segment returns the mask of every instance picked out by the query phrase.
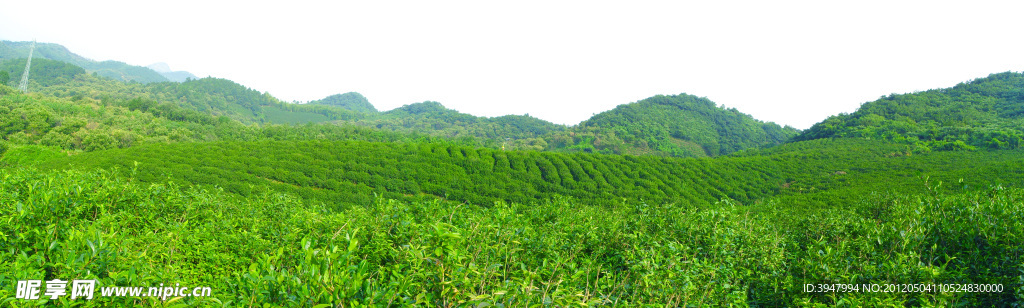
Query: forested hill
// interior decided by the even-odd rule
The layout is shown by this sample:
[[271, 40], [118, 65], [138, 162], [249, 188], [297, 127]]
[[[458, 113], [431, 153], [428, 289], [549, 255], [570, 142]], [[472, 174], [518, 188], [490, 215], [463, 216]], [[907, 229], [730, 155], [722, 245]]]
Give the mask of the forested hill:
[[[90, 73], [120, 81], [133, 81], [143, 83], [160, 82], [169, 81], [163, 75], [149, 68], [131, 65], [116, 61], [94, 61], [73, 53], [62, 45], [50, 43], [37, 43], [33, 52], [33, 59], [46, 59], [70, 63], [83, 68]], [[24, 59], [28, 57], [32, 42], [22, 42], [0, 41], [0, 60], [9, 59]]]
[[359, 112], [364, 115], [354, 122], [363, 126], [394, 131], [419, 133], [448, 138], [475, 138], [482, 144], [509, 149], [546, 150], [565, 152], [585, 152], [686, 157], [703, 157], [723, 155], [745, 149], [770, 147], [786, 141], [797, 133], [796, 129], [759, 121], [734, 109], [719, 108], [709, 100], [689, 95], [656, 96], [602, 113], [576, 126], [566, 127], [526, 115], [508, 115], [494, 118], [474, 116], [449, 109], [438, 102], [429, 101], [410, 104], [385, 112], [379, 112], [360, 94], [352, 92], [328, 97], [309, 104], [331, 106]]
[[[34, 59], [30, 71], [31, 78], [30, 81], [33, 86], [51, 86], [67, 82], [79, 75], [86, 74], [85, 70], [78, 66], [59, 61], [44, 59]], [[23, 73], [26, 62], [25, 58], [13, 59], [0, 60], [0, 84], [12, 86], [16, 86], [20, 81], [21, 74]]]
[[[214, 78], [191, 79], [185, 82], [127, 83], [87, 74], [78, 74], [64, 73], [62, 79], [55, 81], [49, 79], [33, 77], [30, 80], [29, 91], [65, 98], [81, 99], [86, 98], [102, 101], [106, 104], [121, 105], [125, 102], [140, 100], [139, 104], [128, 107], [145, 109], [152, 106], [165, 105], [169, 108], [199, 112], [211, 117], [225, 117], [248, 125], [297, 124], [338, 120], [351, 120], [363, 117], [360, 113], [332, 106], [285, 103], [266, 93], [255, 90], [226, 79]], [[33, 67], [33, 76], [37, 76]]]
[[334, 106], [358, 112], [367, 113], [377, 113], [378, 111], [364, 96], [356, 92], [348, 92], [348, 93], [332, 95], [320, 100], [311, 101], [309, 104], [314, 104]]
[[599, 114], [573, 128], [569, 137], [556, 138], [553, 143], [567, 148], [618, 154], [657, 154], [684, 157], [700, 157], [724, 155], [744, 149], [770, 147], [784, 142], [798, 133], [796, 129], [757, 120], [732, 108], [719, 107], [709, 99], [684, 94], [668, 96], [659, 95], [629, 104], [621, 105], [614, 109]]
[[855, 113], [833, 116], [813, 126], [796, 137], [795, 141], [839, 137], [862, 137], [891, 140], [912, 144], [916, 152], [925, 152], [935, 150], [970, 150], [982, 148], [999, 149], [1020, 148], [1024, 142], [1024, 73], [1005, 72], [959, 84], [951, 88], [939, 89], [907, 94], [885, 96], [875, 101], [863, 104]]

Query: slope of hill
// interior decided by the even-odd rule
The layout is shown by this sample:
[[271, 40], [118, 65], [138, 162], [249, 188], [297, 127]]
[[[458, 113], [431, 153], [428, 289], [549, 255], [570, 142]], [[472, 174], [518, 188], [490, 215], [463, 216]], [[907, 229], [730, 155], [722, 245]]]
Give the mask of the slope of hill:
[[[1004, 171], [1024, 169], [1024, 154], [1017, 150], [963, 154], [943, 152], [920, 155], [903, 155], [902, 146], [890, 142], [852, 139], [802, 142], [782, 149], [731, 157], [693, 159], [572, 153], [492, 150], [433, 142], [411, 142], [407, 140], [382, 142], [348, 141], [303, 140], [159, 145], [140, 146], [121, 150], [79, 154], [55, 162], [52, 166], [115, 167], [130, 171], [133, 162], [143, 163], [138, 178], [148, 180], [177, 179], [183, 184], [217, 185], [235, 193], [249, 195], [252, 185], [270, 184], [278, 189], [310, 199], [339, 204], [367, 202], [362, 196], [376, 192], [390, 198], [402, 199], [406, 195], [424, 195], [483, 205], [499, 201], [529, 203], [559, 196], [571, 196], [590, 205], [613, 204], [621, 198], [659, 203], [711, 204], [724, 197], [748, 203], [773, 196], [813, 193], [844, 192], [829, 196], [829, 202], [809, 200], [794, 202], [807, 207], [841, 207], [846, 194], [857, 195], [866, 191], [895, 191], [922, 193], [919, 176], [928, 176], [937, 181], [959, 182], [961, 186], [1015, 185], [1024, 179], [1024, 174]], [[201, 176], [191, 174], [196, 167], [205, 170]]]
[[122, 81], [130, 81], [142, 83], [147, 83], [162, 82], [169, 81], [163, 75], [145, 67], [136, 66], [117, 61], [103, 61], [83, 64], [83, 68], [100, 76]]
[[[543, 300], [531, 297], [532, 283], [509, 287], [493, 280], [526, 279], [532, 273], [546, 271], [560, 283], [548, 285], [564, 303], [611, 303], [611, 299], [582, 300], [574, 290], [599, 290], [579, 277], [593, 270], [621, 283], [640, 284], [644, 288], [606, 288], [626, 303], [660, 303], [667, 298], [687, 304], [738, 302], [753, 305], [796, 306], [800, 303], [918, 303], [937, 305], [953, 302], [982, 306], [1016, 301], [1018, 295], [1007, 292], [950, 293], [845, 293], [833, 297], [801, 290], [804, 285], [833, 280], [852, 284], [892, 284], [907, 279], [929, 285], [971, 280], [1018, 289], [1024, 241], [1020, 235], [1021, 191], [994, 184], [1024, 181], [1024, 165], [1021, 150], [942, 152], [909, 156], [886, 153], [904, 147], [881, 140], [848, 139], [801, 141], [757, 155], [695, 159], [501, 151], [424, 143], [341, 141], [262, 141], [153, 145], [59, 157], [48, 160], [39, 175], [17, 169], [0, 182], [32, 215], [15, 216], [20, 227], [25, 220], [64, 217], [41, 209], [46, 196], [78, 205], [69, 217], [88, 217], [118, 215], [119, 220], [157, 222], [107, 234], [106, 243], [131, 242], [141, 236], [168, 236], [161, 232], [200, 234], [215, 232], [223, 242], [184, 241], [175, 245], [195, 248], [191, 258], [213, 268], [193, 269], [222, 279], [204, 282], [224, 287], [220, 296], [250, 297], [262, 302], [287, 301], [288, 295], [316, 296], [321, 301], [361, 300], [387, 302], [391, 296], [353, 291], [338, 299], [308, 291], [306, 279], [326, 279], [289, 262], [360, 264], [351, 272], [375, 272], [378, 280], [352, 277], [387, 295], [403, 282], [419, 281], [408, 289], [441, 303], [455, 299], [475, 303], [486, 300], [478, 295], [453, 295], [476, 268], [488, 273], [472, 286], [491, 294], [520, 294], [509, 305]], [[268, 287], [254, 276], [225, 283], [220, 267], [252, 271], [279, 283]], [[50, 254], [31, 237], [12, 245], [34, 256]], [[680, 278], [729, 280], [730, 286], [691, 287]], [[437, 271], [453, 277], [453, 286], [418, 276]], [[336, 243], [342, 248], [318, 250], [340, 252], [315, 259], [317, 243]], [[515, 260], [518, 265], [501, 273], [479, 263], [486, 259], [498, 265]], [[123, 176], [81, 172], [99, 166], [122, 171]], [[134, 256], [122, 266], [144, 267], [151, 258]], [[212, 218], [185, 218], [207, 210], [222, 213]], [[955, 187], [940, 189], [943, 180], [963, 178]], [[260, 290], [276, 290], [283, 285], [292, 285], [278, 297]], [[46, 192], [38, 198], [19, 193], [27, 189]], [[332, 286], [351, 285], [349, 279], [322, 282]], [[32, 269], [35, 263], [24, 261], [11, 270]], [[166, 215], [190, 222], [175, 224]], [[423, 263], [423, 254], [440, 261]], [[502, 255], [508, 246], [518, 251]], [[69, 171], [46, 171], [51, 166]], [[156, 203], [172, 209], [157, 210]]]
[[914, 145], [917, 152], [936, 150], [969, 150], [981, 148], [1000, 149], [1024, 147], [1024, 73], [1005, 72], [959, 84], [953, 87], [899, 95], [894, 94], [863, 104], [855, 113], [833, 116], [803, 132], [793, 140], [805, 140], [841, 137], [862, 137], [891, 140]]
[[[63, 62], [45, 59], [34, 59], [30, 70], [29, 91], [39, 90], [42, 87], [47, 87], [66, 83], [72, 80], [78, 76], [86, 73], [86, 71], [80, 67]], [[6, 84], [13, 87], [17, 86], [24, 71], [26, 63], [26, 59], [14, 59], [0, 60], [0, 71], [3, 76], [9, 76], [7, 82], [0, 75], [0, 84]]]
[[119, 82], [114, 80], [88, 75], [80, 76], [62, 83], [33, 90], [41, 93], [65, 98], [86, 97], [96, 100], [125, 101], [140, 99], [162, 104], [174, 104], [178, 107], [206, 114], [215, 117], [223, 116], [246, 124], [298, 124], [324, 122], [334, 120], [352, 120], [364, 117], [361, 113], [330, 106], [293, 104], [285, 103], [268, 94], [254, 90], [226, 79], [210, 78], [195, 79], [180, 83], [164, 82], [144, 84]]
[[568, 135], [557, 135], [550, 138], [554, 148], [561, 148], [622, 154], [654, 154], [684, 157], [700, 157], [724, 155], [745, 149], [768, 147], [782, 143], [798, 133], [796, 129], [759, 121], [734, 109], [721, 108], [705, 98], [682, 94], [670, 96], [656, 96], [633, 103], [621, 105], [614, 109], [596, 115], [569, 130]]
[[[137, 98], [161, 104], [170, 103], [182, 108], [218, 117], [222, 116], [248, 124], [293, 124], [333, 122], [340, 125], [358, 125], [409, 134], [463, 139], [462, 143], [470, 142], [498, 149], [506, 138], [515, 139], [508, 146], [518, 145], [529, 146], [537, 144], [545, 144], [540, 137], [552, 130], [564, 129], [565, 127], [527, 116], [510, 116], [491, 118], [473, 116], [448, 109], [435, 102], [413, 104], [386, 112], [362, 112], [350, 110], [373, 110], [370, 104], [348, 104], [344, 107], [333, 104], [334, 99], [326, 99], [313, 104], [292, 104], [283, 102], [266, 93], [262, 93], [225, 79], [205, 78], [178, 83], [161, 83], [139, 84], [123, 83], [85, 75], [35, 90], [46, 94], [68, 98], [83, 96], [98, 100], [130, 101]], [[534, 149], [545, 149], [535, 145]]]
[[[121, 81], [133, 81], [142, 83], [161, 82], [169, 80], [159, 73], [148, 68], [130, 65], [116, 61], [94, 61], [73, 53], [61, 45], [50, 43], [37, 43], [33, 52], [33, 59], [47, 59], [65, 62], [76, 65], [83, 68], [90, 73], [95, 73], [101, 76]], [[22, 42], [0, 41], [0, 60], [7, 59], [27, 58], [32, 42]]]
[[[33, 55], [34, 58], [41, 58], [65, 62], [81, 66], [85, 63], [93, 62], [93, 61], [78, 55], [72, 52], [62, 45], [50, 43], [38, 43], [37, 41]], [[32, 42], [24, 42], [0, 41], [0, 59], [23, 58], [27, 58]]]
[[[48, 96], [37, 93], [24, 94], [10, 87], [0, 85], [0, 143], [11, 147], [28, 146], [42, 146], [51, 148], [51, 152], [76, 153], [137, 146], [145, 144], [164, 144], [180, 142], [209, 141], [296, 140], [365, 140], [372, 141], [431, 140], [443, 142], [438, 138], [425, 135], [396, 133], [351, 125], [337, 125], [327, 124], [294, 126], [290, 125], [247, 125], [226, 116], [215, 116], [189, 108], [172, 101], [160, 101], [144, 98], [121, 99], [114, 92], [96, 99], [83, 95], [66, 98]], [[88, 75], [80, 75], [75, 78], [96, 78]], [[129, 86], [146, 87], [140, 84], [125, 84]], [[61, 63], [79, 70], [82, 68]], [[219, 97], [208, 97], [215, 102]]]

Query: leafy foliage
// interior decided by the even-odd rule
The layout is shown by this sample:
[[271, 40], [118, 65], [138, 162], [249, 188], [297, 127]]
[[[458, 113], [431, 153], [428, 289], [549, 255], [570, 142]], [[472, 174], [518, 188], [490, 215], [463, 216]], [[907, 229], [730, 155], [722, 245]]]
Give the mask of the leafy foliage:
[[[338, 207], [305, 204], [292, 196], [264, 191], [242, 199], [216, 190], [179, 187], [172, 183], [147, 183], [101, 171], [42, 172], [21, 168], [0, 171], [0, 218], [10, 223], [0, 225], [0, 244], [8, 262], [0, 263], [4, 276], [0, 276], [0, 298], [11, 300], [15, 279], [98, 279], [100, 286], [142, 286], [169, 282], [214, 288], [213, 298], [181, 298], [173, 300], [193, 305], [249, 306], [259, 302], [289, 306], [336, 305], [406, 305], [410, 306], [501, 305], [698, 305], [813, 306], [817, 304], [860, 306], [901, 305], [1006, 305], [1024, 297], [1021, 281], [1024, 191], [997, 187], [979, 192], [948, 193], [932, 185], [928, 193], [913, 195], [874, 195], [848, 209], [802, 217], [794, 229], [773, 223], [774, 210], [787, 207], [776, 200], [748, 207], [726, 201], [704, 206], [625, 202], [610, 206], [592, 206], [561, 198], [530, 205], [500, 202], [488, 207], [438, 201], [412, 202], [378, 199], [364, 206]], [[1006, 290], [996, 293], [893, 292], [889, 293], [806, 293], [801, 290], [806, 283], [971, 283], [1002, 284]], [[84, 304], [90, 306], [157, 304], [154, 298], [101, 298]]]

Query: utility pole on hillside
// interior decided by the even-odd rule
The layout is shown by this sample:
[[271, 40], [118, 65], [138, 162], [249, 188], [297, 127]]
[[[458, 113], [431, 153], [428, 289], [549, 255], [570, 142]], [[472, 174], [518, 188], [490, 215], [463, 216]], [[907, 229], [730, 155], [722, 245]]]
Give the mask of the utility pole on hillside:
[[36, 42], [35, 39], [32, 43], [27, 61], [26, 66], [24, 71], [18, 88], [23, 92], [28, 92], [27, 86], [29, 75], [31, 62]]

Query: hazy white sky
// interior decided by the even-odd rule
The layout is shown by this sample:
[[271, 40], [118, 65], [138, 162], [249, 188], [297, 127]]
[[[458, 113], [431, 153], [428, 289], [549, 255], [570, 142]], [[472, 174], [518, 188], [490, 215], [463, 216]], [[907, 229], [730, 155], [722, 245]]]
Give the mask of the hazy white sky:
[[288, 101], [307, 101], [349, 91], [362, 92], [380, 111], [431, 99], [458, 111], [485, 116], [526, 113], [553, 122], [572, 125], [605, 110], [654, 95], [686, 93], [704, 97], [764, 120], [804, 129], [832, 114], [854, 111], [861, 104], [884, 95], [947, 87], [996, 72], [1024, 71], [1024, 25], [1020, 21], [1024, 1], [968, 1], [639, 1], [275, 1], [271, 5], [261, 1], [5, 1], [0, 10], [0, 40], [55, 42], [93, 60], [116, 60], [143, 66], [160, 61], [200, 76], [224, 77]]

